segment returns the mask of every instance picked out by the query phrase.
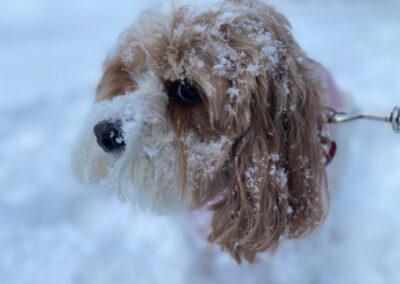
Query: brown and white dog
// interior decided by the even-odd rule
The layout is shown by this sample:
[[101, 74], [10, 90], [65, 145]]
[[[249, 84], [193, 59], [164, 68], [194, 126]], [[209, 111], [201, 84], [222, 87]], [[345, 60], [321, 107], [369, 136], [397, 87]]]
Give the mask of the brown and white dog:
[[116, 190], [122, 200], [130, 201], [136, 206], [163, 214], [197, 209], [209, 203], [213, 212], [212, 229], [209, 240], [217, 243], [239, 262], [243, 259], [252, 262], [256, 253], [276, 247], [283, 238], [297, 238], [308, 234], [324, 220], [328, 201], [325, 170], [327, 141], [324, 137], [323, 101], [326, 93], [321, 76], [321, 67], [306, 55], [292, 36], [289, 23], [282, 15], [260, 1], [228, 0], [211, 7], [193, 6], [181, 6], [168, 15], [145, 14], [121, 36], [117, 49], [105, 62], [104, 73], [97, 90], [96, 100], [86, 127], [74, 152], [73, 162], [78, 178], [87, 183], [102, 183]]

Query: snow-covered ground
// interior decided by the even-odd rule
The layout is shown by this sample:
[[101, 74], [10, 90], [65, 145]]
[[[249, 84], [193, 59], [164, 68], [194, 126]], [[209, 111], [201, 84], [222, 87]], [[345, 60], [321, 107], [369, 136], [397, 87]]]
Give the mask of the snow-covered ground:
[[[127, 205], [120, 204], [115, 196], [79, 186], [71, 175], [70, 154], [73, 142], [93, 98], [95, 87], [101, 73], [101, 62], [121, 31], [131, 23], [140, 11], [164, 5], [165, 1], [101, 0], [74, 1], [68, 0], [1, 0], [0, 5], [0, 283], [172, 283], [361, 283], [400, 283], [400, 136], [393, 133], [388, 125], [360, 121], [340, 127], [339, 140], [339, 157], [332, 166], [339, 178], [332, 181], [332, 199], [329, 217], [323, 227], [306, 239], [285, 242], [275, 255], [263, 254], [260, 263], [238, 267], [234, 261], [216, 248], [210, 248], [184, 217], [158, 217], [134, 211]], [[340, 86], [353, 95], [354, 104], [365, 110], [389, 113], [394, 105], [400, 105], [400, 1], [344, 0], [337, 1], [285, 0], [268, 1], [290, 19], [297, 39], [310, 56], [321, 62], [330, 69]]]

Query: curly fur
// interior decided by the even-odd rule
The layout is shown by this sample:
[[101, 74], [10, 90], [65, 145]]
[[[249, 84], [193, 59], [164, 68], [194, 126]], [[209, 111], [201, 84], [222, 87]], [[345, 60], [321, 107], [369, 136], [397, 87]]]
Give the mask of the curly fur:
[[[148, 73], [163, 86], [160, 95], [165, 98], [159, 115], [165, 117], [164, 134], [172, 131], [176, 162], [179, 173], [174, 175], [173, 189], [167, 189], [163, 178], [157, 182], [157, 191], [153, 201], [158, 204], [171, 202], [171, 198], [160, 198], [174, 190], [180, 193], [182, 202], [187, 201], [187, 209], [195, 209], [219, 197], [210, 207], [214, 213], [209, 241], [217, 243], [239, 262], [244, 259], [250, 262], [254, 261], [256, 253], [277, 247], [282, 238], [298, 238], [308, 234], [324, 220], [328, 199], [322, 151], [318, 136], [318, 125], [323, 127], [321, 100], [324, 93], [318, 73], [319, 65], [307, 57], [292, 36], [289, 23], [281, 14], [259, 1], [232, 0], [223, 2], [213, 8], [196, 10], [188, 6], [179, 7], [169, 16], [146, 14], [121, 36], [117, 55], [106, 60], [104, 74], [97, 91], [97, 103], [112, 101], [121, 96], [133, 96], [142, 89], [141, 78]], [[181, 106], [168, 98], [169, 85], [178, 80], [188, 80], [201, 91], [202, 102], [194, 106]], [[149, 163], [148, 167], [157, 175], [157, 167], [153, 166], [161, 156], [146, 155]], [[136, 166], [132, 164], [128, 171], [134, 173]], [[86, 157], [81, 155], [80, 161]]]

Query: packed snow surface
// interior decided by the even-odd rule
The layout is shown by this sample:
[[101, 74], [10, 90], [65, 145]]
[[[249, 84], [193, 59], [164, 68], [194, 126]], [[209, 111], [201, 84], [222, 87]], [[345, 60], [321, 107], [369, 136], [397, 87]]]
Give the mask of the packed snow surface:
[[[275, 254], [261, 253], [259, 264], [239, 266], [217, 247], [208, 245], [203, 231], [195, 226], [201, 216], [160, 217], [141, 212], [119, 202], [117, 196], [79, 185], [72, 175], [70, 159], [73, 144], [93, 101], [96, 85], [101, 75], [101, 63], [116, 42], [120, 32], [130, 25], [141, 11], [169, 5], [166, 1], [94, 0], [85, 1], [8, 0], [0, 2], [0, 257], [0, 283], [172, 283], [300, 283], [400, 283], [400, 136], [393, 133], [389, 124], [361, 121], [342, 125], [334, 130], [338, 141], [338, 154], [330, 168], [331, 207], [329, 217], [321, 228], [305, 239], [285, 242]], [[294, 35], [309, 56], [324, 64], [332, 73], [340, 87], [351, 95], [350, 104], [367, 111], [389, 114], [393, 107], [400, 104], [400, 2], [385, 0], [320, 1], [306, 0], [270, 0], [270, 4], [286, 15], [292, 24]], [[230, 96], [236, 97], [237, 90], [231, 89]], [[273, 57], [273, 50], [265, 50], [266, 54]], [[271, 154], [272, 161], [281, 158]]]

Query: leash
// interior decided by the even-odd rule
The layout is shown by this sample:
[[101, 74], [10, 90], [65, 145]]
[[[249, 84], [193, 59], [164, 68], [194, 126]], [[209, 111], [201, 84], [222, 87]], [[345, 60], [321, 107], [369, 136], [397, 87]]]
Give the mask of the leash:
[[371, 114], [369, 113], [364, 113], [354, 112], [348, 113], [342, 112], [330, 107], [324, 107], [327, 112], [327, 123], [337, 124], [351, 121], [361, 119], [365, 119], [385, 122], [391, 124], [394, 132], [400, 134], [400, 107], [395, 107], [391, 114], [388, 116]]

